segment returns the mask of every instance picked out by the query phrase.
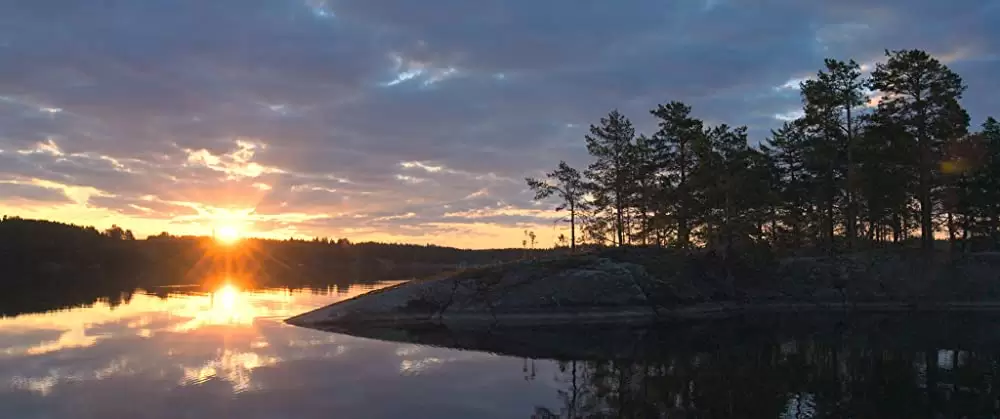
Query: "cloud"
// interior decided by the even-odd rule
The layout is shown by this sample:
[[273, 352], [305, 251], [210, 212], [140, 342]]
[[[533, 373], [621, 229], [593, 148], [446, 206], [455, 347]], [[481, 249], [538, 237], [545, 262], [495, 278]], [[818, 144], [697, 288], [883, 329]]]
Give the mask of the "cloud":
[[256, 178], [267, 173], [284, 173], [282, 169], [271, 167], [267, 167], [253, 161], [254, 156], [259, 148], [266, 148], [265, 144], [257, 143], [247, 139], [234, 139], [236, 149], [226, 154], [217, 155], [205, 149], [192, 150], [186, 149], [187, 163], [192, 165], [206, 167], [215, 171], [224, 173], [227, 180], [250, 178]]
[[43, 203], [68, 203], [70, 200], [63, 191], [59, 189], [29, 184], [13, 183], [8, 183], [0, 182], [0, 196], [4, 197], [5, 201], [11, 200], [16, 201], [25, 201]]
[[156, 218], [171, 219], [175, 217], [197, 215], [196, 205], [166, 202], [158, 199], [153, 196], [146, 196], [139, 198], [135, 198], [112, 196], [95, 196], [89, 198], [87, 203], [92, 206], [114, 211], [120, 214], [148, 218]]
[[[668, 100], [687, 101], [706, 122], [748, 126], [755, 142], [800, 109], [797, 82], [816, 73], [824, 57], [851, 58], [869, 65], [882, 59], [883, 49], [922, 48], [941, 58], [962, 75], [970, 88], [963, 99], [976, 125], [999, 107], [1000, 41], [1000, 9], [990, 0], [843, 2], [705, 0], [606, 2], [503, 0], [323, 0], [156, 0], [84, 6], [52, 0], [0, 4], [0, 181], [72, 190], [73, 211], [54, 212], [44, 199], [0, 203], [5, 213], [85, 217], [75, 222], [130, 224], [136, 232], [155, 233], [166, 227], [193, 232], [211, 221], [186, 218], [193, 207], [207, 214], [249, 213], [257, 229], [274, 228], [273, 234], [322, 235], [458, 243], [453, 231], [521, 230], [525, 223], [549, 230], [545, 216], [499, 214], [480, 218], [447, 216], [465, 211], [537, 210], [520, 179], [549, 170], [561, 159], [580, 167], [588, 162], [582, 139], [587, 126], [615, 107], [633, 119], [640, 131], [653, 129], [648, 110]], [[484, 233], [479, 247], [493, 246], [493, 233]], [[414, 217], [383, 219], [413, 212]]]

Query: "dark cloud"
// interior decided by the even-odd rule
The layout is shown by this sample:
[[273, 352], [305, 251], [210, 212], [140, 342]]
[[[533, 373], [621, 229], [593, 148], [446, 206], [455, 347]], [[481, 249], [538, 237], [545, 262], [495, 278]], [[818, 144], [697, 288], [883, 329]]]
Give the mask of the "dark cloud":
[[[89, 205], [139, 216], [136, 202], [198, 202], [206, 205], [252, 207], [265, 216], [291, 212], [331, 216], [302, 227], [392, 229], [399, 231], [417, 224], [480, 222], [510, 225], [537, 217], [498, 215], [473, 220], [444, 214], [503, 207], [532, 208], [521, 178], [540, 175], [563, 159], [580, 167], [587, 163], [582, 137], [588, 126], [615, 107], [633, 119], [640, 131], [653, 128], [647, 110], [664, 101], [685, 100], [706, 122], [749, 126], [752, 140], [760, 140], [800, 103], [796, 90], [776, 88], [817, 71], [824, 57], [853, 58], [867, 65], [881, 59], [884, 49], [925, 48], [961, 73], [970, 87], [964, 102], [976, 124], [999, 108], [996, 74], [1000, 74], [1000, 7], [988, 0], [916, 1], [683, 0], [679, 1], [523, 0], [324, 0], [161, 0], [91, 4], [51, 0], [0, 3], [0, 176], [8, 181], [38, 179], [99, 190]], [[402, 167], [403, 162], [422, 162], [442, 169], [437, 173]], [[39, 144], [55, 144], [60, 154], [38, 149]], [[414, 217], [385, 219], [386, 214], [410, 214]]]
[[48, 203], [69, 203], [70, 199], [65, 195], [64, 190], [27, 184], [0, 183], [0, 196], [4, 197], [4, 201], [15, 200], [23, 200]]

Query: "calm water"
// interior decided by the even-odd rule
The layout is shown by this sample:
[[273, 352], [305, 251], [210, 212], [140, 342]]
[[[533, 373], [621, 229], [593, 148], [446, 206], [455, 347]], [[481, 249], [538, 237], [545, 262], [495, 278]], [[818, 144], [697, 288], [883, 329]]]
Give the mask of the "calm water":
[[[103, 302], [93, 306], [0, 318], [0, 418], [404, 418], [693, 417], [789, 418], [820, 417], [995, 417], [1000, 389], [993, 321], [969, 318], [926, 321], [870, 320], [779, 328], [707, 325], [660, 331], [617, 331], [582, 333], [551, 331], [504, 332], [487, 336], [465, 336], [433, 331], [415, 335], [386, 334], [397, 341], [382, 341], [286, 326], [283, 318], [368, 291], [370, 286], [352, 286], [337, 292], [241, 291], [226, 288], [210, 295], [174, 289], [166, 299], [140, 292], [114, 308]], [[510, 355], [418, 345], [412, 341], [490, 350]]]

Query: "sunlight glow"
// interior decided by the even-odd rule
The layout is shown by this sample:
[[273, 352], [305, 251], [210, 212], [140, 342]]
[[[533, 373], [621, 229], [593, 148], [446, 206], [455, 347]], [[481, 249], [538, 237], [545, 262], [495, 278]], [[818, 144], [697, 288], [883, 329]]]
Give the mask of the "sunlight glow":
[[230, 225], [225, 225], [217, 228], [215, 232], [215, 239], [222, 244], [227, 245], [231, 245], [237, 243], [241, 238], [241, 234], [238, 228], [234, 226]]
[[[258, 304], [255, 296], [242, 290], [231, 282], [227, 281], [210, 294], [210, 298], [207, 305], [203, 305], [192, 312], [189, 320], [175, 327], [174, 331], [187, 331], [196, 330], [209, 325], [233, 327], [248, 327], [252, 325], [255, 319], [269, 315], [267, 310]], [[275, 297], [285, 297], [283, 299], [289, 297], [276, 294]]]
[[221, 309], [228, 311], [232, 311], [236, 306], [239, 295], [239, 291], [232, 284], [224, 284], [215, 294], [215, 300]]

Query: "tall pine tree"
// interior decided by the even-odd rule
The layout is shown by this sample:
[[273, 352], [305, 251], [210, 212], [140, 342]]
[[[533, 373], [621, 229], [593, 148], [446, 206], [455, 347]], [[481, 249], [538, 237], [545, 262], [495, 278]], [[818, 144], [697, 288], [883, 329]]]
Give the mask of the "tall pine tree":
[[677, 101], [664, 105], [660, 105], [650, 113], [657, 118], [659, 130], [653, 135], [655, 163], [663, 174], [662, 184], [667, 190], [665, 194], [664, 211], [672, 214], [676, 225], [677, 239], [677, 246], [684, 248], [691, 246], [690, 237], [697, 205], [697, 195], [692, 186], [692, 177], [699, 164], [694, 148], [698, 146], [698, 142], [705, 142], [703, 122], [690, 116], [691, 107]]
[[960, 76], [924, 51], [916, 50], [886, 51], [887, 63], [878, 63], [872, 75], [872, 86], [882, 92], [883, 96], [877, 111], [903, 129], [916, 145], [913, 167], [917, 181], [916, 194], [920, 207], [921, 244], [923, 249], [932, 251], [934, 244], [934, 212], [939, 203], [934, 194], [940, 183], [940, 168], [943, 145], [948, 141], [965, 135], [970, 118], [958, 102], [966, 88]]
[[617, 110], [613, 110], [607, 117], [602, 118], [599, 125], [590, 125], [590, 134], [586, 136], [587, 151], [596, 159], [585, 173], [590, 182], [595, 207], [610, 215], [616, 245], [621, 246], [626, 244], [626, 221], [630, 192], [634, 190], [631, 182], [634, 178], [632, 165], [635, 130], [630, 121]]

